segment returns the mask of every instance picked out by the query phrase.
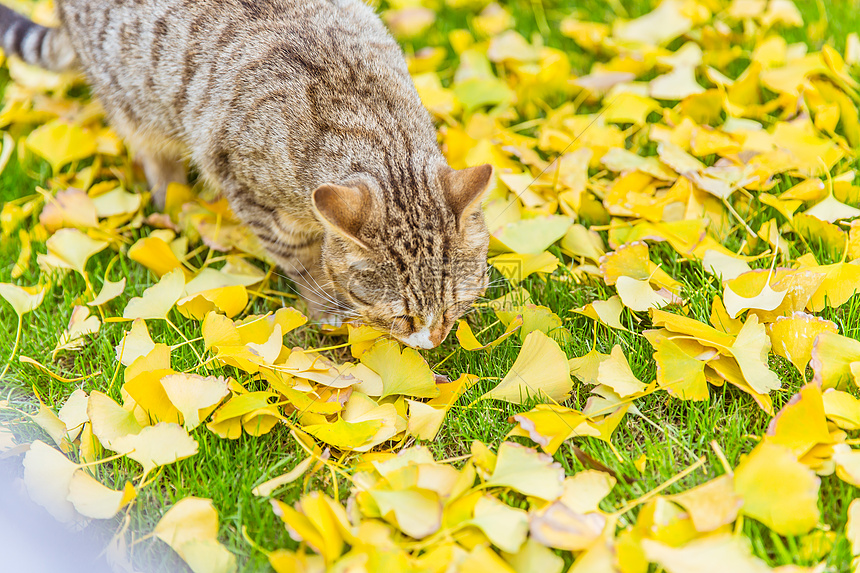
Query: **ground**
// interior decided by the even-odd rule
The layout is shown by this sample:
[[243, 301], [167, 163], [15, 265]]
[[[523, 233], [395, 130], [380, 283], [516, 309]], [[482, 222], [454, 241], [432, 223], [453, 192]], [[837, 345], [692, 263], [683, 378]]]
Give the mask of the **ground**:
[[[707, 401], [683, 401], [660, 390], [634, 400], [640, 415], [628, 413], [612, 435], [611, 443], [587, 436], [565, 441], [553, 457], [569, 476], [588, 468], [575, 454], [578, 448], [622, 477], [600, 506], [610, 512], [669, 481], [704, 456], [704, 465], [669, 486], [665, 494], [679, 493], [725, 473], [720, 451], [733, 468], [758, 444], [773, 419], [746, 393], [726, 383], [710, 387]], [[169, 506], [190, 495], [213, 500], [219, 519], [218, 539], [236, 556], [241, 571], [267, 570], [270, 561], [256, 546], [270, 550], [298, 548], [266, 498], [252, 495], [253, 487], [294, 467], [304, 456], [284, 424], [263, 435], [223, 439], [202, 425], [191, 433], [200, 446], [196, 455], [161, 468], [129, 508], [130, 529], [138, 539], [150, 533]], [[7, 407], [34, 413], [34, 389], [47, 407], [57, 412], [75, 389], [101, 391], [119, 401], [123, 369], [116, 361], [116, 350], [129, 324], [106, 321], [81, 349], [50, 355], [88, 286], [79, 274], [70, 272], [50, 285], [42, 305], [25, 315], [17, 355], [31, 357], [65, 378], [87, 377], [82, 382], [64, 383], [15, 358], [0, 384]], [[433, 371], [453, 379], [466, 372], [480, 378], [451, 408], [434, 440], [422, 441], [438, 460], [451, 459], [460, 468], [477, 440], [496, 450], [516, 425], [510, 417], [529, 410], [534, 401], [521, 405], [495, 400], [477, 400], [509, 372], [524, 342], [516, 335], [485, 351], [467, 352], [452, 333], [439, 348], [421, 353]], [[655, 380], [657, 368], [652, 344], [640, 333], [650, 326], [650, 313], [625, 311], [621, 319], [628, 331], [608, 327], [574, 311], [593, 301], [607, 299], [616, 292], [602, 280], [576, 273], [577, 264], [557, 243], [547, 249], [564, 262], [553, 274], [534, 273], [521, 283], [533, 301], [554, 311], [571, 336], [558, 338], [567, 359], [621, 347], [635, 377], [647, 384]], [[847, 570], [852, 558], [852, 545], [845, 532], [849, 505], [857, 496], [857, 488], [833, 474], [821, 476], [818, 531], [828, 532], [823, 551], [812, 534], [781, 535], [756, 520], [739, 518], [733, 528], [751, 542], [753, 554], [770, 566], [827, 564], [828, 570]], [[538, 34], [545, 46], [559, 49], [569, 57], [572, 77], [590, 74], [594, 60], [607, 60], [561, 33], [561, 22], [568, 18], [610, 23], [619, 16], [631, 19], [651, 11], [655, 5], [647, 1], [528, 2], [519, 0], [502, 3], [515, 20], [514, 29], [532, 44]], [[827, 45], [844, 54], [848, 34], [860, 28], [860, 12], [854, 2], [839, 0], [831, 2], [797, 1], [805, 26], [775, 28], [789, 43], [804, 42], [815, 52]], [[682, 256], [666, 243], [650, 242], [650, 259], [681, 283], [686, 315], [707, 323], [714, 298], [723, 294], [723, 285], [703, 268], [702, 261]], [[105, 277], [127, 280], [125, 292], [105, 307], [106, 316], [120, 316], [127, 302], [158, 281], [150, 270], [111, 247], [90, 258], [85, 270], [97, 293]], [[438, 2], [434, 26], [416, 39], [401, 39], [408, 55], [428, 46], [444, 47], [444, 61], [435, 69], [448, 87], [459, 60], [451, 41], [453, 30], [474, 30], [474, 6], [454, 7]], [[56, 191], [51, 165], [21, 145], [0, 175], [0, 203], [34, 194], [39, 187]], [[32, 285], [44, 278], [36, 257], [46, 252], [45, 241], [34, 237], [28, 269], [13, 279], [12, 272], [22, 247], [16, 230], [0, 242], [0, 282]], [[548, 95], [542, 106], [515, 106], [499, 120], [505, 127], [536, 120], [519, 131], [524, 135], [538, 136], [540, 124], [571, 95]], [[173, 345], [201, 337], [201, 322], [173, 311], [169, 314], [177, 330], [162, 321], [149, 321], [151, 339]], [[804, 377], [785, 359], [770, 353], [768, 363], [783, 385], [771, 394], [776, 412], [804, 385]], [[854, 296], [836, 308], [828, 306], [815, 315], [834, 322], [843, 336], [860, 341], [860, 297]], [[133, 545], [133, 562], [139, 571], [157, 571], [178, 559], [159, 540], [149, 538]], [[273, 276], [266, 297], [253, 298], [241, 316], [270, 312], [299, 302], [285, 294], [293, 289], [288, 280]], [[115, 489], [140, 475], [140, 465], [125, 457], [98, 467], [94, 477]], [[278, 491], [276, 497], [289, 505], [308, 491], [319, 489], [333, 496], [330, 474], [322, 472], [306, 482], [299, 480]], [[284, 345], [316, 348], [342, 345], [344, 338], [324, 335], [318, 328], [303, 327], [288, 334]], [[820, 265], [839, 261], [827, 244], [800, 240], [790, 232], [789, 255], [780, 265], [811, 252]], [[468, 322], [481, 341], [493, 340], [505, 331], [492, 310], [485, 305], [469, 315]], [[16, 339], [17, 315], [6, 305], [0, 314], [0, 357], [5, 365]], [[8, 409], [16, 444], [49, 440], [42, 429]], [[179, 373], [199, 366], [200, 343], [174, 347], [171, 367]], [[743, 204], [742, 218], [756, 231], [777, 215], [774, 209], [757, 202]], [[234, 366], [209, 366], [208, 374], [232, 376], [251, 388], [266, 387]], [[592, 389], [574, 378], [572, 396], [563, 405], [583, 410]], [[486, 300], [497, 298], [513, 288], [496, 270]], [[97, 536], [110, 540], [125, 513], [97, 524]], [[19, 456], [0, 460], [0, 471], [13, 478], [23, 475]], [[189, 266], [199, 268], [217, 253], [190, 246]], [[610, 240], [606, 222], [585, 215], [578, 221], [597, 230], [605, 244]], [[742, 228], [726, 234], [724, 246], [736, 252], [745, 246]], [[150, 225], [127, 230], [122, 250], [153, 231]], [[450, 123], [437, 114], [442, 143], [450, 144], [445, 131], [465, 120], [461, 110]], [[801, 180], [781, 173], [771, 194], [777, 196]], [[34, 125], [11, 124], [7, 129], [15, 139], [23, 139]], [[619, 531], [636, 522], [639, 507], [619, 516]], [[835, 176], [855, 168], [851, 153], [831, 170]], [[747, 67], [748, 53], [725, 71], [733, 79]], [[351, 360], [348, 347], [328, 350], [326, 355], [338, 361]], [[31, 229], [39, 222], [38, 211], [21, 222], [21, 228]], [[502, 500], [526, 508], [524, 499], [506, 492]], [[348, 468], [357, 458], [347, 451], [335, 454]], [[596, 101], [583, 103], [580, 114], [602, 109]], [[12, 86], [6, 66], [0, 72], [0, 85]], [[767, 257], [750, 263], [755, 268], [767, 268], [772, 259]], [[69, 97], [86, 98], [86, 89], [78, 86]], [[577, 554], [558, 551], [569, 565]], [[641, 145], [639, 153], [653, 156], [657, 151]], [[505, 65], [493, 64], [497, 74], [507, 74]], [[340, 495], [351, 486], [340, 477]], [[560, 154], [540, 151], [549, 162]], [[674, 51], [684, 43], [678, 39], [668, 45]], [[659, 114], [651, 113], [648, 122], [660, 122]], [[527, 438], [511, 438], [534, 448]], [[146, 188], [139, 180], [131, 190]]]

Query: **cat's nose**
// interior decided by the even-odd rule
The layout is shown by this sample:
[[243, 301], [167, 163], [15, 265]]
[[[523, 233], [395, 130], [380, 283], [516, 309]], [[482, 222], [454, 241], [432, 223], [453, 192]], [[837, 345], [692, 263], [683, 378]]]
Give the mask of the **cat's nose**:
[[442, 343], [441, 342], [445, 340], [453, 325], [453, 323], [445, 327], [445, 324], [440, 324], [435, 328], [431, 330], [429, 338], [434, 348], [435, 347]]
[[401, 339], [401, 341], [412, 347], [423, 349], [432, 349], [439, 345], [447, 336], [451, 329], [451, 325], [438, 324], [432, 327], [426, 326], [418, 331], [408, 336]]

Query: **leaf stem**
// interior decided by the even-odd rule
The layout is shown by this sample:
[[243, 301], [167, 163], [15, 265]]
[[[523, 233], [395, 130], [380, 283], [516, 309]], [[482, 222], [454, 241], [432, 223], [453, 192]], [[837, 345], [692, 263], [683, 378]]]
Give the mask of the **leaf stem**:
[[0, 380], [4, 379], [10, 367], [18, 348], [22, 331], [23, 316], [19, 314], [15, 340], [10, 357], [0, 376]]
[[616, 511], [611, 514], [614, 517], [619, 517], [639, 505], [646, 502], [656, 495], [673, 485], [706, 463], [706, 459], [703, 455], [698, 461], [686, 469], [660, 485], [641, 496], [629, 502]]

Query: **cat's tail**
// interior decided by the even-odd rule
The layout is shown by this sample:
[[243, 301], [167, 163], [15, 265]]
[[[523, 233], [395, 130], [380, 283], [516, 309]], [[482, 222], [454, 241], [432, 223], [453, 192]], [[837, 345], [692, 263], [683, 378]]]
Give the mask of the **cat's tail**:
[[52, 71], [63, 71], [76, 67], [77, 58], [67, 34], [60, 28], [51, 28], [38, 25], [7, 7], [0, 4], [0, 45], [7, 56], [12, 55], [17, 56], [27, 63], [39, 66]]

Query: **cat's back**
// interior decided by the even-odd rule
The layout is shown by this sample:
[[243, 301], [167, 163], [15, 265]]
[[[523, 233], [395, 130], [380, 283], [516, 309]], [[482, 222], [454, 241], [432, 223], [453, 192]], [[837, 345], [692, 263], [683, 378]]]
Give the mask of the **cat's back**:
[[58, 10], [88, 77], [103, 101], [135, 122], [177, 133], [188, 131], [214, 113], [223, 113], [225, 105], [241, 108], [253, 101], [263, 107], [268, 99], [323, 96], [350, 107], [349, 94], [370, 98], [368, 80], [408, 82], [408, 74], [398, 47], [368, 6], [357, 0], [59, 0]]

